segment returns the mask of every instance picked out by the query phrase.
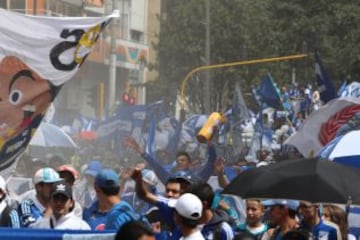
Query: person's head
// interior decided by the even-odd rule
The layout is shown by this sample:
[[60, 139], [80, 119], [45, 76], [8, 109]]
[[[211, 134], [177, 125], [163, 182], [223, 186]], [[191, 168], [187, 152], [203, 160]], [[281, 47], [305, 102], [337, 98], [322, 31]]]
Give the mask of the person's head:
[[347, 239], [345, 237], [347, 236], [348, 228], [348, 221], [346, 213], [341, 207], [334, 205], [327, 204], [323, 205], [323, 216], [325, 220], [332, 222], [338, 225], [343, 238], [343, 239]]
[[88, 185], [92, 186], [94, 182], [94, 179], [97, 174], [103, 167], [102, 163], [96, 160], [92, 160], [88, 162], [86, 167], [84, 171], [84, 174], [86, 178]]
[[33, 180], [35, 187], [37, 198], [44, 203], [49, 202], [50, 198], [50, 194], [51, 188], [53, 184], [62, 180], [59, 175], [54, 169], [50, 168], [42, 168], [35, 172], [35, 174]]
[[312, 236], [311, 232], [304, 230], [297, 229], [293, 229], [284, 234], [285, 235], [281, 238], [284, 240], [307, 240], [312, 239], [311, 236]]
[[54, 183], [52, 186], [50, 196], [50, 206], [54, 215], [56, 219], [58, 219], [62, 216], [66, 215], [67, 213], [71, 212], [74, 207], [74, 203], [72, 195], [72, 187], [63, 180], [62, 181]]
[[98, 198], [101, 196], [106, 196], [104, 197], [113, 196], [118, 196], [120, 188], [120, 183], [118, 174], [113, 170], [111, 169], [103, 169], [97, 173], [94, 184], [95, 188]]
[[169, 178], [166, 183], [165, 186], [165, 197], [169, 198], [173, 198], [175, 199], [180, 197], [181, 191], [181, 186], [179, 182], [176, 178]]
[[210, 210], [212, 206], [212, 204], [214, 200], [215, 195], [213, 190], [211, 186], [207, 183], [203, 182], [198, 182], [200, 183], [197, 183], [190, 185], [186, 191], [187, 193], [191, 193], [197, 196], [201, 201], [203, 205], [203, 210]]
[[253, 235], [249, 233], [245, 232], [241, 233], [240, 233], [236, 235], [235, 235], [233, 240], [256, 240], [256, 237]]
[[186, 170], [190, 169], [191, 164], [191, 160], [190, 156], [187, 152], [183, 151], [181, 151], [177, 153], [176, 158], [177, 166], [176, 164], [176, 169], [179, 170]]
[[59, 172], [60, 177], [64, 179], [69, 185], [73, 186], [76, 179], [78, 179], [79, 175], [78, 171], [73, 167], [70, 165], [61, 165], [57, 170], [58, 174]]
[[191, 193], [185, 193], [178, 198], [178, 199], [173, 201], [173, 202], [169, 202], [169, 205], [172, 205], [174, 203], [174, 218], [176, 225], [180, 225], [180, 229], [185, 228], [183, 227], [192, 229], [197, 227], [202, 216], [203, 209], [203, 205], [200, 199], [195, 195]]
[[60, 166], [64, 164], [65, 164], [65, 159], [63, 155], [58, 153], [54, 154], [50, 154], [47, 156], [49, 165], [50, 167], [56, 169]]
[[319, 217], [319, 206], [310, 202], [306, 201], [301, 201], [299, 207], [299, 212], [303, 217], [303, 221], [306, 223], [311, 225], [316, 223], [316, 220], [321, 217]]
[[115, 240], [122, 240], [126, 239], [127, 240], [155, 240], [155, 233], [146, 225], [143, 222], [139, 221], [131, 221], [126, 223], [118, 230], [118, 231], [115, 237]]
[[289, 218], [294, 219], [295, 219], [298, 207], [299, 207], [299, 203], [298, 201], [288, 200], [268, 200], [262, 202], [264, 206], [267, 206], [271, 208], [270, 213], [271, 223], [276, 224], [281, 224]]
[[248, 225], [254, 227], [261, 223], [262, 219], [264, 215], [264, 207], [261, 202], [262, 201], [254, 199], [250, 199], [246, 201], [246, 220]]

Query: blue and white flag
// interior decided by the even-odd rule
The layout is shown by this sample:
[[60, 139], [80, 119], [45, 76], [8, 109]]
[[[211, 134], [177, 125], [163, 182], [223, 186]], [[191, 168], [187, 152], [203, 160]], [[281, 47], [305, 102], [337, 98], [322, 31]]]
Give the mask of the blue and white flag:
[[337, 97], [337, 95], [333, 82], [332, 82], [323, 66], [320, 56], [319, 52], [317, 50], [315, 53], [315, 72], [317, 81], [317, 85], [320, 93], [320, 99], [325, 103]]
[[262, 107], [271, 107], [275, 109], [282, 110], [283, 108], [280, 91], [279, 90], [271, 75], [268, 73], [262, 80], [255, 90], [254, 94], [253, 92], [255, 99], [260, 102]]

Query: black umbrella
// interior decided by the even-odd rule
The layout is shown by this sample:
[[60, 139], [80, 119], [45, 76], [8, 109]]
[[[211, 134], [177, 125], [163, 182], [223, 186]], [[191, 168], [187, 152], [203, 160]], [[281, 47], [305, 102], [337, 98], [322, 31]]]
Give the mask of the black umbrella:
[[360, 204], [360, 170], [330, 161], [318, 159], [301, 159], [299, 160], [290, 160], [270, 165], [252, 169], [246, 171], [237, 176], [223, 191], [224, 194], [232, 194], [237, 195], [243, 198], [261, 198], [290, 199], [304, 200], [316, 203], [332, 203], [349, 204], [349, 198], [353, 204]]

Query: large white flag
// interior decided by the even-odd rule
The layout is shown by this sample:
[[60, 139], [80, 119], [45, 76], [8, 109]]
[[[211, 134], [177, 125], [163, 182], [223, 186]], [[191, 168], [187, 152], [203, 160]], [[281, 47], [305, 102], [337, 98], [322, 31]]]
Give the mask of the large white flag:
[[108, 24], [112, 16], [101, 18], [86, 18], [48, 17], [28, 16], [0, 9], [0, 170], [3, 176], [7, 176], [14, 166], [16, 158], [23, 152], [51, 103], [60, 89], [61, 85], [72, 78], [84, 62], [101, 33]]
[[337, 98], [332, 100], [308, 116], [300, 130], [288, 138], [284, 144], [294, 145], [304, 157], [312, 157], [316, 154], [328, 143], [341, 133], [342, 127], [353, 121], [353, 117], [360, 111], [360, 98], [345, 97], [343, 98]]

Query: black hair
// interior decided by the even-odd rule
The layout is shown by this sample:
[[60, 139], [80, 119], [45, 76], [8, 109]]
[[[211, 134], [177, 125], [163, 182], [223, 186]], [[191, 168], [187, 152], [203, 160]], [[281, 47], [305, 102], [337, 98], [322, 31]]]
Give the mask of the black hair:
[[182, 225], [189, 228], [196, 228], [199, 223], [199, 220], [195, 220], [187, 218], [182, 216], [175, 210], [174, 213], [175, 214], [177, 215], [181, 225]]
[[312, 233], [307, 230], [299, 229], [295, 229], [287, 232], [282, 238], [284, 240], [307, 240], [312, 239]]
[[186, 191], [187, 193], [191, 193], [195, 195], [203, 202], [207, 202], [207, 205], [203, 207], [209, 209], [210, 209], [214, 199], [214, 192], [212, 188], [208, 183], [204, 182], [199, 182], [189, 186]]
[[239, 234], [235, 235], [234, 240], [256, 240], [256, 237], [251, 234], [246, 232], [241, 232], [243, 233], [237, 233]]
[[97, 185], [97, 187], [101, 189], [101, 191], [105, 194], [103, 195], [110, 196], [118, 195], [120, 190], [120, 186], [114, 186], [106, 187], [102, 187]]
[[170, 183], [176, 183], [180, 184], [180, 192], [183, 193], [186, 191], [190, 184], [187, 180], [181, 178], [173, 177], [172, 177], [167, 180], [165, 185], [169, 184]]
[[178, 158], [180, 156], [185, 156], [189, 162], [190, 160], [191, 162], [191, 158], [189, 154], [185, 151], [179, 151], [178, 153], [177, 151], [176, 158]]
[[115, 237], [115, 240], [125, 240], [123, 239], [130, 240], [137, 240], [141, 237], [145, 235], [148, 236], [155, 236], [154, 232], [144, 223], [140, 221], [132, 221], [125, 223], [118, 231]]

